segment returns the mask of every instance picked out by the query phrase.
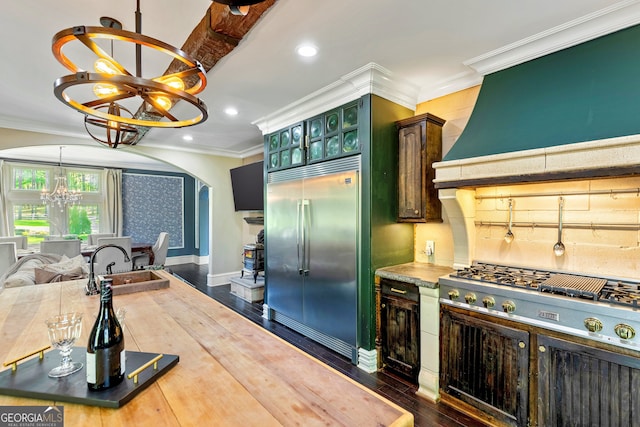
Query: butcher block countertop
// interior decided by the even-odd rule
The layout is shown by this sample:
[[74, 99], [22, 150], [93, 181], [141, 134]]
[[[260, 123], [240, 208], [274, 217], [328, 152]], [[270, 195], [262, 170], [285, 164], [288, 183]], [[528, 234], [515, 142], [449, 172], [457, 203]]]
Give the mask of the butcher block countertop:
[[379, 277], [413, 284], [429, 288], [438, 288], [438, 280], [440, 277], [454, 272], [453, 268], [426, 263], [421, 263], [413, 262], [411, 263], [401, 264], [377, 269], [375, 273]]
[[[170, 288], [114, 296], [114, 308], [126, 308], [125, 345], [128, 351], [179, 355], [179, 363], [123, 406], [116, 409], [61, 402], [0, 395], [0, 406], [15, 405], [26, 406], [63, 405], [65, 426], [107, 425], [112, 426], [278, 426], [282, 425], [395, 426], [413, 426], [413, 415], [301, 351], [166, 272], [158, 272], [170, 279]], [[84, 313], [82, 335], [76, 346], [85, 346], [99, 306], [99, 296], [84, 296], [85, 280], [5, 289], [0, 294], [0, 363], [13, 360], [49, 344], [44, 319], [60, 312], [78, 311]], [[86, 375], [84, 370], [72, 375]]]

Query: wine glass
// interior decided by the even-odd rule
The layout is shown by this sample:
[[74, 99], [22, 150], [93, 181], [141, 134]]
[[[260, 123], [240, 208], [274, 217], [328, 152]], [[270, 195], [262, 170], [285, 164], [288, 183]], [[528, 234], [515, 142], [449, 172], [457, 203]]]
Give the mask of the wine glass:
[[78, 371], [84, 366], [79, 362], [72, 362], [71, 354], [73, 344], [79, 337], [81, 333], [82, 319], [82, 313], [66, 313], [49, 318], [44, 322], [47, 324], [49, 337], [53, 347], [60, 349], [62, 360], [60, 365], [52, 369], [49, 373], [49, 377], [57, 378], [66, 376]]
[[116, 310], [116, 318], [117, 318], [122, 330], [124, 331], [124, 326], [126, 314], [126, 309], [123, 307], [121, 307]]

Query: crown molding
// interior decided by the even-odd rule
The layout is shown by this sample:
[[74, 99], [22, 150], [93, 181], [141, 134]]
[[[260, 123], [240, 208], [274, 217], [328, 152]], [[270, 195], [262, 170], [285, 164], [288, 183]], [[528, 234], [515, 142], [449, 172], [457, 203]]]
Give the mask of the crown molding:
[[422, 87], [419, 93], [418, 103], [424, 102], [481, 84], [485, 75], [502, 70], [588, 41], [640, 23], [640, 0], [625, 0], [608, 7], [537, 34], [462, 62], [469, 70], [426, 87]]
[[423, 87], [419, 92], [418, 103], [424, 102], [447, 95], [482, 84], [484, 76], [470, 69], [467, 72], [461, 73], [449, 79], [443, 80], [433, 85], [427, 87]]
[[374, 94], [415, 111], [417, 102], [418, 86], [406, 80], [399, 77], [385, 68], [375, 63], [371, 63], [343, 76], [337, 81], [290, 104], [268, 115], [253, 122], [263, 133], [267, 134], [300, 121], [357, 99], [366, 94]]
[[640, 23], [640, 0], [626, 0], [614, 4], [608, 7], [563, 24], [463, 62], [463, 64], [471, 68], [483, 76], [498, 71], [583, 43], [596, 38]]

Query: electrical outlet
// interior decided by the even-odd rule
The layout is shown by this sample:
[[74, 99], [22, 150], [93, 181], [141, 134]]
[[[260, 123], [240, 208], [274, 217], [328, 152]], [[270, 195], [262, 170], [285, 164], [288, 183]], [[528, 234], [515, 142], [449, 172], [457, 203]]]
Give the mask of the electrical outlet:
[[431, 256], [434, 255], [435, 251], [435, 242], [431, 240], [427, 240], [429, 241], [426, 241], [425, 250], [425, 252], [427, 256]]

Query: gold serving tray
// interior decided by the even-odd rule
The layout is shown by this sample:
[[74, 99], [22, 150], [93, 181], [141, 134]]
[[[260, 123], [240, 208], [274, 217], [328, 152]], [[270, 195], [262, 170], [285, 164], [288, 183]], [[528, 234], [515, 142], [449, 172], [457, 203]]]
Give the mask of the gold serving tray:
[[[126, 371], [124, 380], [119, 385], [109, 389], [100, 391], [90, 391], [87, 386], [86, 379], [86, 347], [74, 347], [72, 354], [74, 361], [83, 363], [83, 368], [79, 371], [66, 377], [58, 378], [49, 378], [48, 373], [51, 369], [60, 364], [61, 357], [58, 350], [51, 350], [45, 353], [42, 359], [35, 357], [19, 364], [15, 370], [10, 367], [0, 373], [0, 394], [12, 396], [76, 403], [86, 405], [113, 408], [118, 408], [124, 405], [178, 363], [180, 356], [174, 355], [126, 351]], [[145, 369], [139, 370], [146, 365], [150, 365]]]

